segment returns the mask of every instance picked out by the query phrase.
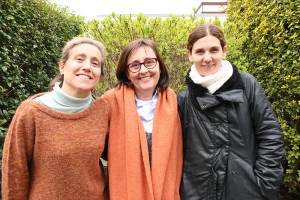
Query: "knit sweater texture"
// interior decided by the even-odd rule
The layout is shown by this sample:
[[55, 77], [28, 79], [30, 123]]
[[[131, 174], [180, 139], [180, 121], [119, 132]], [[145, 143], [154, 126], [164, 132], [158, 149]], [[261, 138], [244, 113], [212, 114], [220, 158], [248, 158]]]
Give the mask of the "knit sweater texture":
[[34, 98], [42, 94], [38, 94], [24, 101], [18, 108], [14, 116], [6, 137], [4, 146], [2, 166], [2, 198], [6, 200], [12, 199], [19, 200], [46, 200], [50, 199], [65, 200], [87, 199], [92, 200], [102, 200], [107, 199], [107, 195], [105, 186], [106, 182], [104, 171], [100, 158], [104, 148], [105, 140], [108, 130], [108, 124], [109, 108], [107, 102], [100, 98], [94, 101], [90, 107], [79, 113], [63, 113], [52, 110], [32, 100]]
[[180, 120], [177, 108], [177, 100], [175, 92], [169, 88], [164, 91], [159, 93], [154, 115], [152, 134], [152, 164], [150, 165], [146, 135], [142, 122], [138, 114], [135, 102], [134, 93], [133, 89], [125, 85], [120, 85], [104, 94], [104, 98], [109, 102], [111, 111], [110, 120], [110, 126], [108, 140], [108, 168], [109, 196], [111, 200], [179, 200], [179, 189], [182, 172], [183, 153], [182, 146], [182, 136]]

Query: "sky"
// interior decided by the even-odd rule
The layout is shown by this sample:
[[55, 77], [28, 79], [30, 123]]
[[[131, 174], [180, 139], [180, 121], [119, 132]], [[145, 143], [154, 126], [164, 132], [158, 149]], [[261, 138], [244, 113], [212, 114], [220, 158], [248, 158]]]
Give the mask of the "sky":
[[[193, 14], [193, 9], [198, 7], [202, 1], [200, 0], [49, 0], [50, 2], [55, 3], [61, 6], [66, 6], [72, 11], [79, 15], [84, 16], [86, 20], [95, 19], [101, 15], [108, 15], [114, 12], [117, 14], [135, 14], [139, 13], [146, 14], [168, 14], [181, 15], [183, 14], [188, 15]], [[207, 0], [212, 1], [214, 0]]]

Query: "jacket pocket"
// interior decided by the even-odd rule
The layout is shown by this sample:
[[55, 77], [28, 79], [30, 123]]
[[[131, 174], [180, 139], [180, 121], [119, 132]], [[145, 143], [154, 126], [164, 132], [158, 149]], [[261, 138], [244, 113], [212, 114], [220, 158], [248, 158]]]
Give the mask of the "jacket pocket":
[[225, 199], [236, 200], [234, 199], [241, 200], [239, 199], [248, 200], [258, 200], [265, 199], [262, 195], [259, 188], [257, 183], [256, 180], [253, 168], [253, 166], [245, 161], [239, 158], [238, 158], [232, 154], [230, 154], [228, 162], [226, 185], [224, 196], [226, 196]]

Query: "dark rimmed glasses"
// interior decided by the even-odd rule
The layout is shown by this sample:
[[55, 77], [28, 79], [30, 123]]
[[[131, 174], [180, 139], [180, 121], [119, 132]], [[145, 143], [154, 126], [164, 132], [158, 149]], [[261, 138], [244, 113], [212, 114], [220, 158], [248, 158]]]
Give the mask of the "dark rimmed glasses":
[[127, 65], [130, 71], [134, 73], [139, 72], [141, 68], [141, 65], [143, 65], [148, 69], [153, 69], [157, 64], [157, 58], [147, 58], [144, 60], [145, 61], [141, 63], [137, 61], [135, 61]]

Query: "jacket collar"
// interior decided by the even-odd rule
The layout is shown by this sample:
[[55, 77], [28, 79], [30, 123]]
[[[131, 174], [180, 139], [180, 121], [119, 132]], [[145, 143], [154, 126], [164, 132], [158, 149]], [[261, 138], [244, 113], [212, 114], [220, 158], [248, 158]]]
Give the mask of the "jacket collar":
[[201, 108], [203, 109], [214, 106], [219, 104], [223, 101], [238, 102], [243, 102], [243, 94], [244, 86], [240, 75], [236, 66], [232, 65], [233, 67], [233, 73], [229, 80], [225, 82], [225, 84], [213, 94], [210, 94], [207, 89], [208, 88], [205, 88], [200, 85], [194, 83], [189, 76], [189, 71], [186, 76], [186, 81], [191, 98], [193, 98], [197, 100], [200, 105]]

